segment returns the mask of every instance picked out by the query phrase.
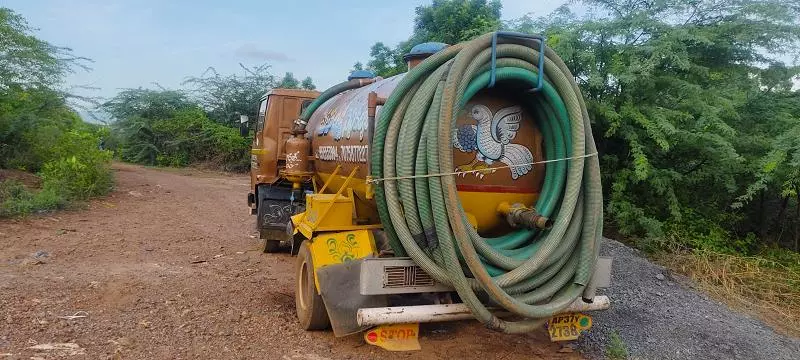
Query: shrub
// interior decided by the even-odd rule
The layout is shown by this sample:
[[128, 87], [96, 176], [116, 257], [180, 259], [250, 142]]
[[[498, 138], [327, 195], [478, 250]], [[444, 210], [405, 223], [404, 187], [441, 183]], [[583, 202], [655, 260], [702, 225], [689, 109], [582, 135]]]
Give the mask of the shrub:
[[84, 200], [90, 197], [105, 194], [110, 190], [113, 182], [110, 168], [111, 152], [99, 149], [100, 137], [100, 131], [79, 131], [74, 129], [63, 134], [54, 148], [58, 157], [44, 164], [41, 174], [45, 189], [55, 191], [70, 200]]
[[171, 112], [161, 113], [155, 118], [136, 116], [120, 120], [113, 126], [113, 136], [118, 142], [118, 152], [123, 160], [148, 165], [181, 167], [199, 163], [203, 163], [229, 171], [248, 171], [250, 140], [241, 137], [237, 129], [212, 121], [201, 108], [195, 107], [181, 109]]
[[53, 210], [62, 208], [67, 204], [66, 200], [53, 189], [46, 189], [36, 192], [29, 191], [21, 183], [14, 181], [0, 182], [0, 217], [24, 215], [39, 211]]

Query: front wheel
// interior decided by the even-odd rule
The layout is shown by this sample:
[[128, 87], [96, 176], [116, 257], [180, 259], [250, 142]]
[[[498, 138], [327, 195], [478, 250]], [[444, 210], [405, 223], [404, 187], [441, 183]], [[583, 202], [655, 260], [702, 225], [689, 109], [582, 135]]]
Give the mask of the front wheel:
[[315, 284], [313, 263], [310, 249], [307, 241], [303, 241], [297, 254], [296, 271], [296, 279], [295, 300], [297, 316], [301, 326], [305, 330], [322, 330], [326, 329], [331, 325], [328, 316], [322, 297], [318, 293]]

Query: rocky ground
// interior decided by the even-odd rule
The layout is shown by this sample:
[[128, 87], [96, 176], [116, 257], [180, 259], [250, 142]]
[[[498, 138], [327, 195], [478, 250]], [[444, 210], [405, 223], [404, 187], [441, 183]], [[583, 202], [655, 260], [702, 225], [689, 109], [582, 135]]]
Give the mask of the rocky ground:
[[579, 353], [550, 342], [545, 331], [522, 335], [505, 335], [486, 330], [474, 321], [422, 326], [421, 352], [391, 353], [367, 344], [358, 336], [337, 339], [329, 332], [306, 332], [299, 329], [294, 314], [292, 258], [287, 254], [262, 254], [253, 234], [253, 218], [247, 213], [244, 201], [249, 178], [196, 171], [171, 171], [116, 164], [118, 189], [109, 197], [91, 202], [86, 210], [60, 212], [15, 220], [0, 220], [0, 359], [64, 358], [75, 359], [215, 359], [219, 358], [314, 359], [440, 359], [451, 358], [504, 359], [603, 358], [611, 334], [617, 332], [634, 359], [800, 359], [800, 341], [776, 334], [760, 322], [732, 311], [692, 290], [689, 285], [617, 242], [605, 241], [603, 252], [614, 257], [613, 286], [604, 292], [612, 298], [612, 309], [594, 315], [594, 328], [577, 343]]
[[605, 239], [601, 248], [601, 255], [613, 257], [612, 287], [600, 291], [610, 297], [612, 302], [611, 309], [593, 314], [594, 325], [590, 333], [581, 339], [579, 348], [590, 358], [602, 358], [611, 334], [615, 332], [627, 347], [632, 358], [641, 359], [739, 359], [800, 360], [800, 339], [787, 337], [776, 333], [762, 322], [737, 312], [693, 289], [690, 281], [678, 275], [673, 275], [666, 269], [647, 260], [636, 251], [616, 241]]

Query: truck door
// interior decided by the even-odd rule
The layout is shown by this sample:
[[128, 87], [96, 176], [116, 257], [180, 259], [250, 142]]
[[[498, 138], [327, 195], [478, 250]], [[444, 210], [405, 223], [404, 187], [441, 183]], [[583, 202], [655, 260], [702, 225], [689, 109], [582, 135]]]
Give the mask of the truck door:
[[266, 150], [264, 144], [265, 126], [269, 97], [262, 99], [259, 108], [255, 129], [255, 133], [251, 150], [251, 188], [254, 188], [256, 184], [260, 183], [259, 178], [265, 176], [264, 169], [261, 168], [266, 162], [265, 156], [266, 154]]

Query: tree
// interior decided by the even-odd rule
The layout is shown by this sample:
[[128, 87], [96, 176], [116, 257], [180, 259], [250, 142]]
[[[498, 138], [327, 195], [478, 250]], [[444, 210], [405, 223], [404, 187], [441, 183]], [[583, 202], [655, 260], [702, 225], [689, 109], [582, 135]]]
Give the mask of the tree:
[[89, 59], [73, 55], [71, 49], [64, 47], [59, 47], [37, 38], [31, 34], [33, 30], [23, 18], [9, 9], [0, 7], [0, 90], [7, 90], [13, 83], [25, 88], [33, 87], [46, 88], [53, 88], [61, 83], [64, 75], [73, 71], [75, 67], [87, 69], [86, 64]]
[[485, 33], [499, 29], [501, 25], [500, 19], [502, 6], [499, 0], [488, 1], [484, 0], [434, 0], [430, 6], [420, 6], [416, 8], [414, 33], [411, 39], [416, 43], [431, 41], [437, 41], [452, 44], [471, 39]]
[[[776, 228], [758, 231], [771, 199], [786, 199], [781, 193], [779, 183], [791, 178], [797, 167], [794, 157], [795, 143], [779, 135], [791, 134], [800, 114], [796, 105], [797, 94], [788, 90], [794, 70], [781, 64], [775, 54], [798, 54], [800, 8], [781, 0], [741, 0], [722, 3], [713, 0], [683, 1], [586, 0], [582, 2], [586, 13], [582, 19], [564, 7], [548, 17], [537, 19], [525, 17], [505, 25], [519, 31], [545, 33], [550, 46], [562, 57], [573, 72], [587, 100], [601, 157], [608, 216], [617, 232], [660, 241], [682, 241], [684, 245], [722, 250], [746, 251], [755, 244], [730, 240], [750, 233], [777, 234]], [[761, 198], [756, 206], [743, 206], [755, 198]]]
[[315, 86], [311, 77], [307, 77], [302, 81], [301, 86], [302, 88], [308, 90], [315, 90], [316, 88], [316, 84]]
[[136, 117], [147, 119], [163, 119], [171, 117], [177, 112], [189, 109], [199, 108], [201, 106], [190, 99], [187, 93], [179, 90], [156, 90], [137, 88], [139, 89], [126, 89], [120, 92], [113, 98], [102, 105], [102, 109], [106, 112], [111, 115], [114, 120], [122, 120]]
[[249, 140], [240, 136], [238, 130], [209, 119], [206, 112], [184, 92], [171, 90], [127, 89], [123, 91], [104, 105], [105, 111], [112, 115], [115, 121], [112, 125], [112, 134], [116, 142], [116, 151], [123, 160], [142, 164], [168, 166], [184, 166], [200, 162], [209, 163], [226, 170], [245, 171], [249, 165]]
[[41, 190], [29, 189], [20, 184], [0, 179], [3, 189], [14, 189], [0, 193], [0, 216], [23, 214], [35, 211], [60, 208], [68, 201], [106, 193], [111, 188], [112, 178], [110, 167], [111, 154], [97, 147], [106, 131], [83, 122], [67, 103], [68, 94], [59, 89], [65, 75], [77, 67], [84, 68], [88, 59], [74, 56], [69, 48], [57, 47], [34, 36], [33, 30], [21, 16], [6, 8], [0, 7], [0, 168], [14, 168], [38, 173], [43, 182]]
[[371, 47], [370, 52], [371, 59], [367, 63], [368, 68], [374, 72], [379, 76], [388, 77], [404, 72], [406, 70], [406, 66], [402, 58], [403, 50], [408, 47], [403, 43], [399, 45], [394, 49], [390, 48], [381, 42], [377, 42]]
[[268, 91], [275, 86], [275, 78], [269, 71], [269, 66], [265, 64], [259, 66], [249, 67], [239, 64], [242, 70], [240, 74], [221, 75], [213, 68], [209, 68], [205, 73], [198, 77], [191, 77], [184, 81], [184, 85], [188, 85], [195, 100], [200, 103], [207, 112], [209, 117], [217, 122], [238, 127], [239, 115], [248, 115], [251, 119], [255, 119], [261, 97]]
[[352, 66], [354, 67], [350, 70], [351, 72], [356, 71], [364, 70], [364, 67], [362, 63], [361, 62], [357, 62]]
[[500, 20], [502, 4], [497, 0], [434, 0], [431, 5], [417, 7], [415, 11], [414, 31], [408, 40], [399, 43], [393, 49], [382, 42], [375, 43], [370, 50], [370, 59], [366, 66], [380, 76], [389, 77], [406, 71], [406, 65], [402, 58], [416, 44], [433, 41], [454, 44], [500, 28], [502, 24]]
[[299, 88], [300, 83], [294, 76], [292, 72], [286, 72], [284, 76], [279, 82], [276, 88], [280, 88], [295, 89]]

